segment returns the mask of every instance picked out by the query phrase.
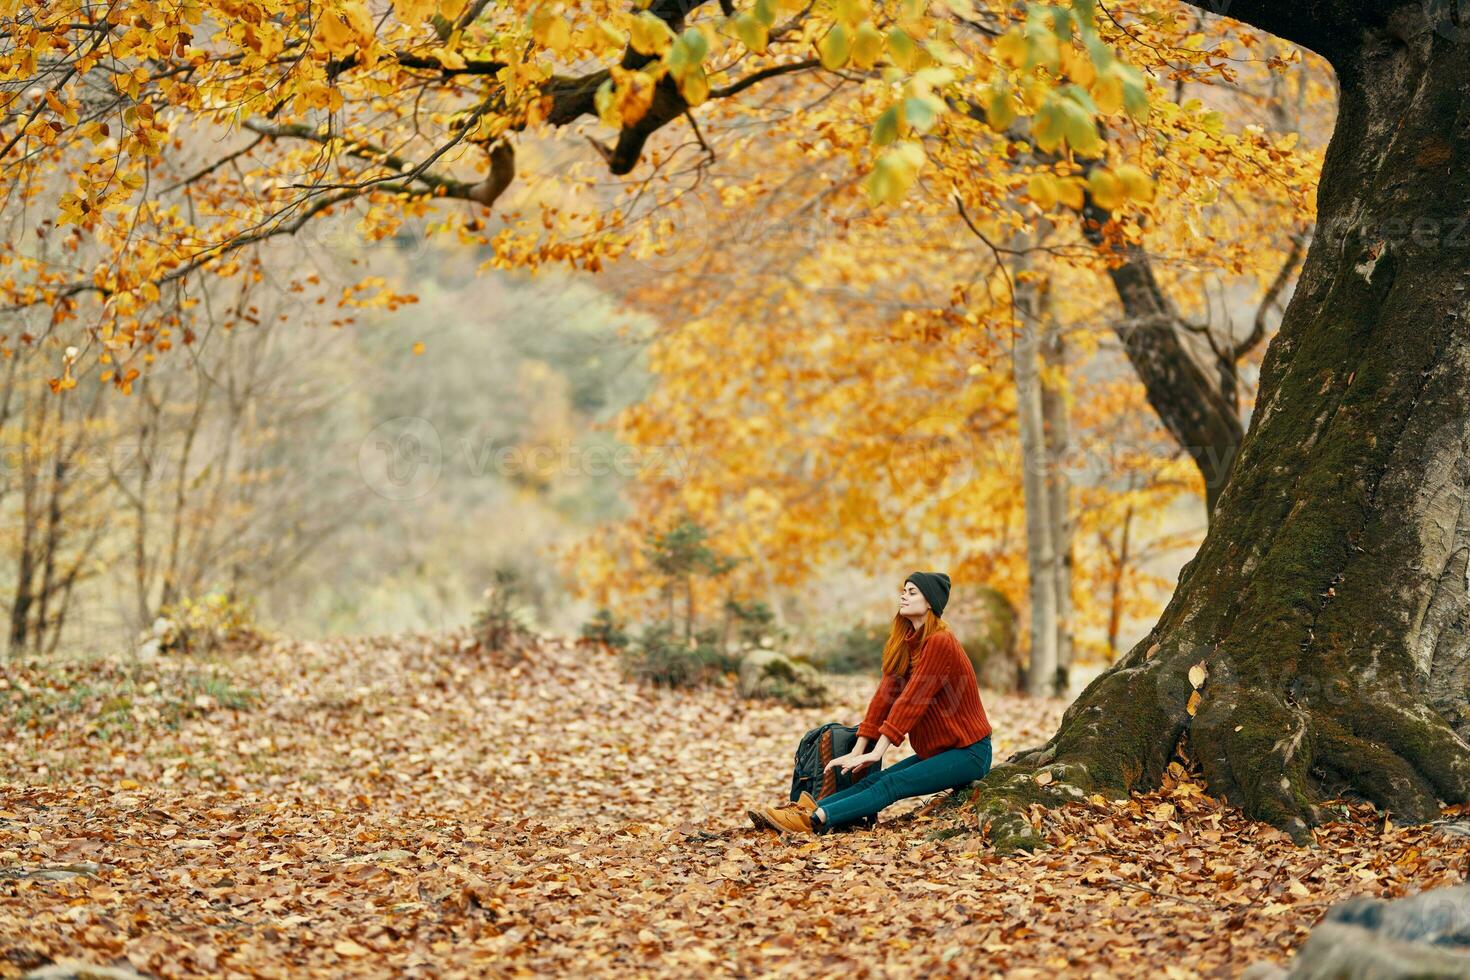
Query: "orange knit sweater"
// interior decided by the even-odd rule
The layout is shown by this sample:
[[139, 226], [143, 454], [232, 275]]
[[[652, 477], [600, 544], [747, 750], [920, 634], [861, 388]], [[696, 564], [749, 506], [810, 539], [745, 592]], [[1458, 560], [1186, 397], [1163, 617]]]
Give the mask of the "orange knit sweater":
[[907, 735], [916, 755], [924, 759], [948, 749], [967, 746], [988, 736], [992, 731], [979, 697], [978, 683], [969, 659], [952, 631], [946, 629], [931, 635], [922, 650], [912, 653], [907, 674], [883, 676], [856, 734], [871, 741], [885, 734], [893, 745], [900, 745]]

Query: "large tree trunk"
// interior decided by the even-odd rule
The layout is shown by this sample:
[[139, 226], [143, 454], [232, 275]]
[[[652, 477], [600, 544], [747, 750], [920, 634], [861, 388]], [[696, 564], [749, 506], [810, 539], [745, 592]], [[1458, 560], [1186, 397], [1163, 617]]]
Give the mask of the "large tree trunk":
[[[1322, 52], [1337, 68], [1341, 90], [1338, 122], [1325, 159], [1319, 192], [1319, 223], [1295, 293], [1265, 357], [1255, 412], [1198, 554], [1182, 569], [1175, 593], [1152, 632], [1078, 697], [1049, 743], [1014, 755], [989, 776], [981, 799], [1001, 840], [1023, 847], [1030, 832], [1015, 803], [1056, 802], [1098, 790], [1114, 795], [1155, 786], [1178, 747], [1198, 762], [1210, 790], [1305, 842], [1308, 826], [1326, 818], [1319, 801], [1350, 791], [1368, 798], [1403, 822], [1436, 816], [1439, 801], [1470, 801], [1470, 749], [1466, 708], [1470, 493], [1470, 234], [1470, 47], [1425, 22], [1423, 5], [1284, 4], [1238, 0], [1228, 12]], [[1207, 669], [1196, 714], [1188, 711], [1195, 663]], [[1032, 778], [1039, 767], [1053, 774], [1045, 788]]]

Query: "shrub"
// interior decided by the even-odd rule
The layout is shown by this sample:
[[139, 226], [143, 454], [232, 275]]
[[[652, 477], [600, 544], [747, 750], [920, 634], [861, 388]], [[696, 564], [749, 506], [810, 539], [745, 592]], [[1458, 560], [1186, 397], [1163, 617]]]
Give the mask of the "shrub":
[[631, 679], [643, 680], [656, 686], [675, 688], [695, 687], [719, 681], [734, 666], [719, 648], [713, 630], [700, 631], [692, 647], [676, 636], [674, 625], [665, 621], [646, 626], [637, 638], [621, 651], [624, 674]]
[[264, 632], [255, 625], [252, 602], [215, 590], [198, 597], [185, 597], [174, 603], [163, 606], [152, 627], [143, 636], [143, 655], [162, 653], [210, 654], [232, 645], [254, 645], [267, 639]]
[[584, 641], [600, 643], [614, 649], [620, 650], [626, 647], [629, 641], [624, 622], [615, 618], [610, 610], [604, 607], [590, 620], [581, 627], [581, 637]]
[[857, 625], [840, 634], [816, 653], [813, 659], [824, 671], [839, 674], [848, 674], [872, 671], [880, 669], [882, 650], [891, 626]]
[[726, 614], [734, 629], [736, 643], [750, 647], [771, 646], [774, 640], [785, 638], [775, 626], [775, 614], [768, 604], [762, 601], [742, 602], [730, 598], [725, 605]]
[[484, 648], [493, 651], [517, 650], [528, 644], [534, 634], [534, 625], [529, 609], [522, 600], [523, 586], [519, 573], [510, 568], [498, 568], [493, 573], [494, 581], [485, 590], [482, 596], [482, 606], [476, 614], [472, 626], [475, 637]]

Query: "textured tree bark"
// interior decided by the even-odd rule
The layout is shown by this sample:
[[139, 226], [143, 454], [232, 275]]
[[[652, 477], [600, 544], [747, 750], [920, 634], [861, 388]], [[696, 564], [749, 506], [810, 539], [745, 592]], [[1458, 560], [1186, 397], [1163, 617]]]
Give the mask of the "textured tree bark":
[[[1222, 388], [1220, 377], [1233, 376], [1234, 364], [1216, 366], [1210, 371], [1193, 356], [1186, 341], [1182, 318], [1156, 280], [1147, 252], [1135, 244], [1125, 250], [1122, 263], [1108, 270], [1125, 317], [1115, 328], [1128, 360], [1143, 383], [1148, 401], [1169, 432], [1193, 459], [1205, 482], [1207, 520], [1211, 515], [1228, 477], [1243, 434], [1234, 399]], [[1109, 213], [1089, 202], [1083, 212], [1083, 236], [1095, 245], [1103, 242], [1101, 225], [1111, 219]]]
[[[1057, 662], [1057, 554], [1052, 522], [1042, 384], [1039, 372], [1041, 339], [1047, 317], [1046, 283], [1036, 280], [1024, 259], [1017, 263], [1014, 305], [1017, 324], [1013, 348], [1013, 371], [1016, 393], [1027, 543], [1028, 591], [1030, 611], [1030, 655], [1025, 677], [1026, 691], [1033, 696], [1050, 696], [1054, 691]], [[1034, 231], [1029, 247], [1039, 246], [1050, 228], [1045, 222]]]
[[[1073, 565], [1073, 521], [1070, 508], [1071, 481], [1064, 466], [1069, 447], [1070, 432], [1066, 400], [1062, 391], [1043, 383], [1041, 395], [1046, 447], [1048, 517], [1055, 554], [1056, 654], [1054, 693], [1060, 696], [1067, 691], [1074, 653], [1071, 592]], [[1054, 318], [1048, 318], [1041, 346], [1042, 362], [1065, 373], [1067, 348], [1063, 331]]]
[[[1423, 5], [1235, 3], [1228, 12], [1326, 54], [1338, 72], [1342, 100], [1319, 186], [1319, 224], [1293, 298], [1265, 355], [1256, 410], [1199, 552], [1183, 569], [1174, 595], [1152, 632], [1083, 692], [1046, 745], [1018, 753], [992, 771], [977, 804], [990, 816], [998, 847], [1034, 843], [1017, 803], [1058, 802], [1090, 792], [1118, 795], [1154, 786], [1179, 747], [1199, 763], [1210, 790], [1305, 842], [1309, 826], [1327, 817], [1319, 802], [1349, 792], [1371, 800], [1401, 821], [1422, 821], [1438, 814], [1438, 802], [1470, 801], [1470, 744], [1466, 743], [1467, 618], [1470, 614], [1470, 288], [1470, 46], [1426, 20]], [[1190, 714], [1190, 667], [1206, 668], [1197, 712]], [[1052, 779], [1042, 787], [1033, 778], [1044, 768]]]

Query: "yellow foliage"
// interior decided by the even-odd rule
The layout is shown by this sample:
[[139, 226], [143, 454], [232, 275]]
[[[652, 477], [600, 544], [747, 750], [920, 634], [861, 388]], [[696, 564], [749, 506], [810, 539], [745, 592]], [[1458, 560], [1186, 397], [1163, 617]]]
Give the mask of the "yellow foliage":
[[612, 69], [613, 91], [612, 107], [619, 127], [631, 125], [641, 119], [653, 102], [655, 81], [647, 72], [627, 70], [615, 65]]
[[1093, 199], [1099, 207], [1109, 211], [1115, 210], [1123, 204], [1126, 196], [1125, 186], [1119, 178], [1104, 166], [1098, 166], [1091, 169], [1088, 176], [1088, 189]]
[[823, 67], [834, 71], [843, 67], [849, 59], [852, 49], [852, 33], [843, 23], [834, 23], [822, 37], [817, 41], [816, 46]]
[[632, 19], [629, 33], [630, 37], [630, 47], [642, 54], [661, 56], [667, 52], [673, 43], [674, 36], [667, 24], [652, 13], [646, 10], [641, 12]]
[[318, 24], [317, 40], [335, 57], [371, 52], [375, 30], [371, 16], [362, 0], [335, 0], [322, 6]]
[[884, 36], [870, 20], [865, 20], [857, 26], [851, 46], [850, 57], [852, 64], [857, 68], [865, 70], [873, 67], [884, 54]]

